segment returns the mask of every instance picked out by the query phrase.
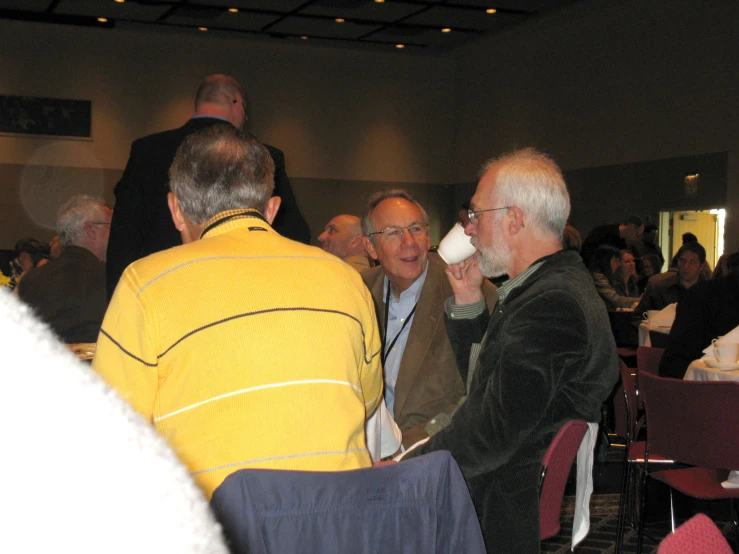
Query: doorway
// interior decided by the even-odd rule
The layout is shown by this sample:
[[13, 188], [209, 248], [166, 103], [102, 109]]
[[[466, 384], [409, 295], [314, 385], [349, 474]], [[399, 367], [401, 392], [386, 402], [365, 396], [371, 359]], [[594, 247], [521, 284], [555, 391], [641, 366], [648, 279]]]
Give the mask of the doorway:
[[668, 212], [660, 212], [659, 237], [660, 246], [665, 258], [669, 263], [682, 245], [682, 236], [686, 233], [692, 233], [697, 237], [698, 241], [706, 250], [706, 259], [712, 270], [716, 265], [719, 257], [724, 253], [724, 226], [726, 213], [725, 209], [711, 209], [709, 210], [691, 210]]

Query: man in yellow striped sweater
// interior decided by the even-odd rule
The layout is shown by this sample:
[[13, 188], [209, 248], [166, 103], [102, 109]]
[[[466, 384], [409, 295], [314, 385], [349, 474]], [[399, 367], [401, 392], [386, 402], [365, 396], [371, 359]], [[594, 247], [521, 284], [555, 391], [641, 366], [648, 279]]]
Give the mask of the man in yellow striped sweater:
[[243, 468], [263, 468], [331, 471], [370, 466], [363, 426], [383, 398], [379, 339], [372, 299], [358, 274], [335, 256], [280, 236], [269, 226], [279, 209], [280, 197], [272, 197], [274, 165], [267, 150], [255, 139], [229, 126], [215, 126], [189, 136], [180, 148], [170, 170], [170, 210], [185, 244], [139, 259], [126, 269], [113, 297], [102, 326], [93, 367], [158, 430], [178, 454], [208, 497], [230, 473]]

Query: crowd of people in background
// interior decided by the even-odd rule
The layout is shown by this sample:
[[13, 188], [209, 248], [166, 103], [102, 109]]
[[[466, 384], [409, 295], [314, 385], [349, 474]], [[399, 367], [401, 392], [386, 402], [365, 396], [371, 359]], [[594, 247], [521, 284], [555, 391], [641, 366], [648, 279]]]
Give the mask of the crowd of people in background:
[[[489, 161], [472, 199], [459, 209], [458, 218], [477, 251], [477, 256], [449, 266], [432, 250], [427, 211], [404, 190], [380, 191], [370, 197], [362, 213], [335, 215], [317, 239], [322, 251], [308, 245], [310, 233], [292, 194], [281, 151], [261, 143], [244, 129], [248, 121], [245, 93], [231, 77], [216, 74], [205, 79], [195, 97], [195, 116], [181, 128], [135, 140], [111, 210], [100, 197], [73, 196], [58, 209], [56, 236], [50, 244], [31, 238], [17, 241], [13, 259], [0, 266], [2, 281], [67, 343], [98, 343], [92, 367], [168, 440], [208, 499], [234, 469], [246, 467], [332, 471], [367, 467], [380, 458], [414, 448], [408, 458], [439, 449], [451, 451], [467, 481], [489, 551], [538, 552], [538, 482], [541, 456], [561, 424], [571, 418], [598, 422], [601, 406], [617, 379], [616, 349], [606, 312], [629, 311], [636, 317], [676, 302], [695, 307], [678, 312], [677, 329], [687, 328], [686, 318], [711, 306], [722, 311], [720, 296], [735, 288], [739, 253], [721, 257], [714, 273], [715, 287], [699, 288], [712, 277], [705, 250], [690, 233], [668, 266], [656, 238], [657, 227], [634, 216], [592, 229], [584, 239], [568, 221], [571, 202], [560, 170], [548, 156], [527, 148]], [[391, 431], [375, 454], [369, 444], [370, 426], [386, 424]], [[699, 341], [685, 342], [665, 359], [676, 366], [692, 355]], [[701, 340], [719, 331], [706, 314]], [[697, 303], [689, 295], [694, 288], [711, 299]], [[737, 322], [733, 314], [721, 319], [721, 329]], [[559, 355], [569, 363], [551, 364]]]

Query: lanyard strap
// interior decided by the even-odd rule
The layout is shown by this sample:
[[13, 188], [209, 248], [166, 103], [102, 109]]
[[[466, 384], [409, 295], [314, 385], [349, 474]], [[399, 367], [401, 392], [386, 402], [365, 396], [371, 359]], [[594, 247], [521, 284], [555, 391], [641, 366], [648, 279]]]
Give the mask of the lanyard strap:
[[250, 210], [228, 215], [220, 219], [215, 221], [204, 229], [201, 233], [201, 238], [203, 238], [209, 231], [218, 226], [232, 219], [239, 218], [251, 217], [259, 219], [267, 223], [266, 218], [259, 212], [254, 210]]
[[385, 366], [385, 362], [389, 353], [392, 349], [408, 323], [412, 317], [418, 305], [418, 301], [417, 300], [413, 308], [404, 320], [400, 330], [395, 336], [395, 337], [386, 349], [386, 345], [390, 307], [391, 285], [388, 281], [388, 289], [385, 302], [385, 315], [383, 340], [382, 349], [382, 354], [381, 358], [383, 367]]

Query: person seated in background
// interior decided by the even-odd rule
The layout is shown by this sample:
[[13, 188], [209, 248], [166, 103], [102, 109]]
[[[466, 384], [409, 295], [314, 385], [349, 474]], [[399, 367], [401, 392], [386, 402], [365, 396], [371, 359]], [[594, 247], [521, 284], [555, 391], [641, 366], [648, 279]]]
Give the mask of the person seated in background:
[[615, 291], [621, 296], [635, 298], [639, 298], [641, 294], [638, 289], [636, 281], [636, 264], [633, 253], [628, 250], [620, 250], [619, 266], [614, 273]]
[[612, 246], [619, 250], [626, 248], [626, 241], [636, 235], [636, 230], [633, 224], [622, 223], [624, 224], [606, 224], [597, 226], [590, 231], [582, 244], [580, 252], [586, 267], [590, 267], [591, 259], [597, 247], [604, 244]]
[[25, 274], [32, 269], [38, 266], [43, 260], [47, 260], [49, 256], [49, 245], [35, 238], [25, 238], [17, 241], [15, 245], [15, 257], [10, 263], [10, 274], [6, 277], [10, 278], [5, 285], [9, 290], [14, 290], [18, 283]]
[[17, 289], [19, 298], [32, 307], [39, 318], [47, 322], [64, 343], [92, 343], [96, 341], [107, 306], [105, 261], [112, 211], [106, 207], [102, 198], [85, 195], [73, 196], [59, 208], [56, 225], [62, 252], [59, 258], [50, 260], [47, 264], [28, 273], [20, 282]]
[[567, 224], [564, 229], [562, 243], [563, 249], [568, 250], [573, 250], [579, 253], [582, 247], [582, 238], [580, 233], [574, 226]]
[[208, 498], [230, 473], [245, 468], [326, 471], [355, 469], [372, 465], [365, 441], [365, 422], [381, 404], [383, 387], [379, 336], [372, 300], [358, 273], [332, 254], [283, 237], [270, 226], [280, 207], [280, 197], [273, 197], [275, 165], [268, 150], [252, 136], [229, 125], [215, 125], [188, 135], [178, 150], [170, 170], [169, 210], [184, 244], [144, 257], [127, 267], [115, 291], [102, 326], [92, 367], [166, 438]]
[[[382, 357], [384, 370], [386, 405], [403, 434], [403, 445], [407, 447], [437, 431], [437, 420], [448, 421], [448, 416], [465, 392], [465, 384], [460, 376], [453, 351], [443, 324], [444, 301], [454, 294], [444, 273], [447, 266], [438, 254], [429, 252], [428, 216], [424, 208], [404, 190], [387, 190], [370, 195], [362, 220], [365, 247], [370, 256], [380, 262], [380, 266], [362, 273], [362, 277], [372, 296], [383, 339]], [[491, 309], [495, 301], [495, 287], [486, 280], [482, 289]]]
[[640, 295], [643, 293], [650, 278], [655, 275], [661, 273], [662, 262], [660, 260], [655, 254], [649, 253], [644, 256], [641, 261], [641, 271], [636, 283]]
[[726, 334], [739, 325], [739, 253], [734, 253], [729, 258], [730, 273], [726, 276], [700, 282], [686, 292], [677, 306], [676, 317], [669, 336], [668, 345], [660, 363], [659, 372], [661, 376], [682, 379], [690, 363], [703, 355], [703, 349], [710, 345], [713, 339]]
[[701, 269], [706, 257], [705, 249], [698, 242], [687, 242], [677, 251], [677, 270], [669, 270], [664, 273], [653, 276], [648, 282], [639, 304], [635, 309], [635, 315], [639, 317], [648, 310], [661, 310], [673, 303], [679, 303], [685, 292], [697, 283], [701, 278]]
[[616, 272], [620, 265], [620, 251], [614, 247], [609, 245], [602, 245], [596, 248], [591, 259], [590, 270], [597, 292], [605, 303], [608, 311], [615, 311], [620, 308], [631, 309], [640, 299], [619, 294], [616, 290]]
[[644, 242], [644, 235], [643, 235], [645, 227], [642, 220], [639, 216], [632, 215], [627, 218], [626, 223], [627, 230], [625, 235], [626, 241], [626, 249], [632, 252], [633, 255], [636, 260], [640, 260], [648, 251]]
[[336, 256], [344, 261], [359, 272], [370, 269], [373, 265], [364, 247], [360, 218], [354, 215], [346, 214], [341, 214], [332, 218], [327, 224], [317, 240], [323, 250]]
[[717, 262], [716, 266], [712, 275], [712, 279], [713, 278], [723, 277], [727, 275], [735, 269], [734, 267], [730, 266], [729, 261], [733, 260], [734, 265], [739, 258], [733, 254], [739, 254], [739, 252], [732, 254], [726, 253], [722, 254]]

